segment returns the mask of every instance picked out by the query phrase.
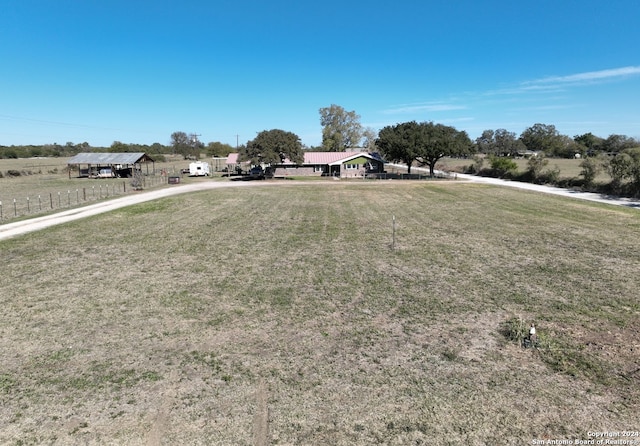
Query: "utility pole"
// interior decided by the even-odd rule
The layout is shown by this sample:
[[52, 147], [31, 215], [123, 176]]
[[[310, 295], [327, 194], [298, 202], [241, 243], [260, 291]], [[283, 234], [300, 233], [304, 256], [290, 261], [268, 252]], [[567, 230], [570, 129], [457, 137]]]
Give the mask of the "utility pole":
[[239, 136], [240, 135], [236, 134], [236, 151], [238, 151], [239, 145]]
[[193, 133], [188, 136], [190, 136], [191, 144], [193, 149], [193, 153], [196, 157], [196, 160], [200, 158], [198, 137], [202, 135], [199, 134]]

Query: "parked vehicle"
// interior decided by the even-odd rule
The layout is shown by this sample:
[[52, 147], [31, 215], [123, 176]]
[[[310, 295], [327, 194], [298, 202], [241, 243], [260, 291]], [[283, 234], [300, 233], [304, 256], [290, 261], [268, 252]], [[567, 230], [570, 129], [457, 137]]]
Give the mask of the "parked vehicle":
[[116, 176], [115, 175], [111, 168], [103, 168], [102, 170], [101, 168], [96, 176], [96, 178], [113, 178]]
[[256, 166], [252, 168], [251, 169], [249, 173], [250, 178], [255, 179], [264, 179], [265, 177], [264, 171], [262, 167], [260, 166]]
[[210, 176], [210, 170], [209, 163], [205, 162], [198, 161], [190, 163], [189, 168], [189, 176]]

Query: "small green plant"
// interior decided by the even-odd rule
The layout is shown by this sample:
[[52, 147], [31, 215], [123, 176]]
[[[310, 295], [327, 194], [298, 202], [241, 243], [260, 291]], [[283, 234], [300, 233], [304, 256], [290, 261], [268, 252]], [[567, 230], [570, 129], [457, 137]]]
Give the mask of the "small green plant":
[[446, 348], [442, 353], [442, 357], [447, 360], [450, 361], [455, 361], [458, 359], [459, 355], [457, 351], [451, 348]]
[[221, 369], [222, 362], [217, 358], [215, 353], [211, 352], [206, 352], [192, 351], [189, 355], [191, 360], [199, 363], [204, 364], [211, 368], [215, 372], [219, 372]]
[[527, 325], [523, 319], [519, 317], [514, 316], [509, 319], [503, 323], [500, 331], [502, 335], [506, 337], [510, 341], [516, 343], [521, 346], [523, 340], [528, 333]]
[[15, 385], [15, 380], [9, 375], [4, 374], [0, 374], [0, 392], [4, 393], [8, 393]]

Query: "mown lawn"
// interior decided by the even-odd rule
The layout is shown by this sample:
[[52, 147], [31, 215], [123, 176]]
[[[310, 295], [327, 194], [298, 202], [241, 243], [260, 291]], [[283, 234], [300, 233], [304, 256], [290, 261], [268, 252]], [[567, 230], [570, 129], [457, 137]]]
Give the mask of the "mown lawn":
[[[639, 211], [501, 188], [454, 182], [387, 182], [287, 185], [210, 191], [151, 202], [0, 243], [3, 266], [0, 284], [0, 444], [528, 444], [534, 439], [588, 439], [588, 431], [639, 430], [640, 413], [640, 307], [637, 296], [637, 272], [640, 267]], [[540, 349], [524, 349], [512, 340], [532, 321], [538, 326]], [[395, 246], [392, 250], [392, 216], [396, 217]]]

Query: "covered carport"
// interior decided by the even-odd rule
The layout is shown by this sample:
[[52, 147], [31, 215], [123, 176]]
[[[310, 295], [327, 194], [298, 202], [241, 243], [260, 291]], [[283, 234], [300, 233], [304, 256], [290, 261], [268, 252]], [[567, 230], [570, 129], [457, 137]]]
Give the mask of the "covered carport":
[[130, 153], [80, 153], [71, 158], [67, 163], [70, 177], [71, 177], [71, 171], [77, 166], [78, 177], [97, 178], [101, 169], [110, 169], [114, 177], [132, 177], [135, 171], [142, 171], [143, 165], [146, 169], [146, 175], [150, 175], [149, 168], [149, 162], [152, 165], [151, 174], [155, 172], [155, 161], [145, 153], [141, 152], [132, 152]]

